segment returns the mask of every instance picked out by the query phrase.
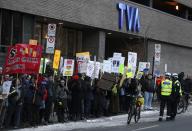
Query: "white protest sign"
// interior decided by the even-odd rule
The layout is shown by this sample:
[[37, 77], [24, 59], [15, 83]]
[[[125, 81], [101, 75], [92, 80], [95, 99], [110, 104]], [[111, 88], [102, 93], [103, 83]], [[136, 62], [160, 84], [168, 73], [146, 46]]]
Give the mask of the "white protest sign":
[[133, 52], [128, 52], [128, 67], [132, 68], [131, 69], [132, 75], [133, 78], [135, 75], [137, 64], [137, 53]]
[[2, 89], [3, 87], [3, 93], [1, 94], [7, 94], [8, 95], [9, 94], [12, 83], [12, 81], [4, 81], [3, 84]]
[[128, 65], [133, 66], [131, 67], [136, 67], [137, 63], [137, 53], [133, 52], [128, 52]]
[[111, 73], [112, 65], [112, 64], [111, 60], [104, 60], [103, 63], [103, 70], [101, 71]]
[[47, 39], [46, 53], [50, 54], [54, 54], [55, 42], [55, 37], [53, 36], [49, 36]]
[[139, 65], [138, 70], [140, 71], [144, 71], [144, 69], [148, 69], [149, 71], [150, 67], [150, 62], [139, 62]]
[[160, 61], [161, 49], [161, 44], [155, 44], [155, 65], [160, 65]]
[[63, 69], [62, 69], [64, 65], [64, 60], [62, 56], [61, 55], [60, 61], [59, 70], [62, 74], [63, 73]]
[[100, 66], [100, 62], [96, 62], [94, 65], [94, 61], [89, 61], [87, 65], [87, 71], [86, 75], [92, 78], [93, 80], [93, 78], [97, 78], [98, 80], [99, 76]]
[[63, 75], [64, 76], [72, 76], [74, 71], [74, 60], [72, 59], [65, 59], [64, 62]]
[[87, 71], [87, 65], [90, 59], [90, 53], [88, 52], [84, 52], [80, 53], [76, 53], [76, 58], [78, 65], [78, 72], [81, 73], [86, 73]]
[[115, 73], [119, 73], [119, 69], [121, 62], [121, 58], [122, 54], [120, 53], [115, 53], [113, 54], [112, 65], [112, 72]]
[[48, 24], [48, 36], [55, 36], [56, 34], [56, 24]]

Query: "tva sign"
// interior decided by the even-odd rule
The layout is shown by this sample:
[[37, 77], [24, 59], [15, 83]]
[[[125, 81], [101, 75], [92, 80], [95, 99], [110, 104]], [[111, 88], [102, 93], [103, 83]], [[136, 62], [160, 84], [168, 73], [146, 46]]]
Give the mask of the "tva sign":
[[124, 24], [123, 21], [124, 23], [124, 15], [125, 13], [126, 23], [127, 29], [128, 31], [139, 32], [140, 30], [140, 24], [139, 13], [139, 9], [128, 5], [123, 3], [118, 3], [117, 5], [119, 12], [119, 29], [122, 29]]

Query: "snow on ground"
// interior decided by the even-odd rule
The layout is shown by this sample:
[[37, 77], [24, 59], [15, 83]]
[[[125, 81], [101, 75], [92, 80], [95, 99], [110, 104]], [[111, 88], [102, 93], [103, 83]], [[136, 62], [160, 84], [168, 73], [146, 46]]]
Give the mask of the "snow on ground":
[[[60, 124], [48, 125], [44, 126], [40, 126], [36, 128], [28, 128], [16, 130], [17, 131], [52, 131], [57, 130], [68, 131], [76, 129], [85, 129], [89, 128], [104, 127], [108, 127], [119, 126], [126, 125], [127, 115], [117, 115], [119, 116], [106, 117], [90, 120], [76, 122], [72, 122]], [[141, 118], [139, 122], [146, 122], [157, 121], [158, 119], [159, 111], [157, 110], [153, 110], [155, 111], [145, 111], [141, 112]], [[192, 107], [190, 107], [186, 113], [184, 113], [181, 115], [179, 116], [187, 116], [192, 115]], [[131, 121], [134, 122], [134, 120]]]

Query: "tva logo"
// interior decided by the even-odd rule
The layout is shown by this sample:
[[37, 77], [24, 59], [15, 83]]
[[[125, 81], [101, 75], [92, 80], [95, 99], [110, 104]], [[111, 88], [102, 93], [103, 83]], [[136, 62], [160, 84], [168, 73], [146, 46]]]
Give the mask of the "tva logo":
[[140, 30], [140, 22], [139, 13], [139, 9], [134, 7], [132, 7], [126, 4], [122, 3], [118, 3], [117, 5], [119, 12], [119, 29], [122, 29], [124, 24], [123, 21], [124, 23], [124, 15], [125, 13], [126, 23], [127, 29], [128, 31], [139, 32]]

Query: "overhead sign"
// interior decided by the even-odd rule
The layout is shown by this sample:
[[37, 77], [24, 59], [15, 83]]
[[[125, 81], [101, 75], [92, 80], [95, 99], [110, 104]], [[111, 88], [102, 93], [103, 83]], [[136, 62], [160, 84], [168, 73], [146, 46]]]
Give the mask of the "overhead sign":
[[54, 36], [55, 38], [56, 32], [56, 24], [48, 24], [48, 36]]
[[55, 50], [54, 60], [53, 63], [53, 67], [54, 69], [58, 69], [59, 67], [60, 61], [61, 51], [59, 50]]
[[55, 44], [55, 37], [54, 36], [50, 36], [47, 38], [47, 42], [46, 53], [50, 54], [54, 54]]
[[[126, 22], [127, 29], [128, 31], [139, 32], [140, 30], [140, 22], [139, 9], [135, 7], [133, 7], [124, 3], [118, 3], [117, 6], [118, 7], [120, 16], [119, 17], [119, 29], [122, 29], [124, 24], [124, 16], [126, 16]], [[125, 14], [126, 12], [126, 15]]]
[[161, 51], [161, 44], [155, 44], [155, 65], [160, 65], [160, 61]]
[[4, 74], [14, 74], [18, 73], [29, 74], [35, 74], [39, 72], [40, 63], [42, 54], [42, 47], [39, 45], [20, 44], [18, 44], [14, 45], [16, 46], [10, 46], [8, 49], [7, 55], [6, 58], [5, 66], [4, 71], [3, 69]]
[[65, 59], [64, 61], [64, 65], [63, 76], [72, 76], [74, 71], [74, 60], [72, 59]]

